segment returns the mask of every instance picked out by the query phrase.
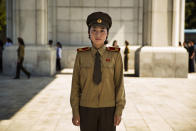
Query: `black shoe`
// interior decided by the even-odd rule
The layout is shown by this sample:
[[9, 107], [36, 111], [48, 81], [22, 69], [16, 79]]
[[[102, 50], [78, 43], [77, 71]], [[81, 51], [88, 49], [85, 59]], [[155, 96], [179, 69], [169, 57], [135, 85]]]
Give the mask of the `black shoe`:
[[31, 76], [30, 72], [27, 77], [28, 77], [29, 80]]
[[20, 79], [20, 77], [15, 77], [12, 79]]

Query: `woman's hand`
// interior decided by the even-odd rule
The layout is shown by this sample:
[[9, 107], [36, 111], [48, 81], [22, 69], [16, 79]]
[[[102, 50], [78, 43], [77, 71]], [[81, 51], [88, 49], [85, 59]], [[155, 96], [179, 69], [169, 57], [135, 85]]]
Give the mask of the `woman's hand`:
[[120, 124], [121, 120], [121, 116], [114, 116], [114, 126], [118, 126]]
[[73, 117], [72, 119], [72, 123], [76, 126], [80, 126], [80, 117]]
[[190, 58], [193, 59], [195, 55], [195, 54], [194, 52]]

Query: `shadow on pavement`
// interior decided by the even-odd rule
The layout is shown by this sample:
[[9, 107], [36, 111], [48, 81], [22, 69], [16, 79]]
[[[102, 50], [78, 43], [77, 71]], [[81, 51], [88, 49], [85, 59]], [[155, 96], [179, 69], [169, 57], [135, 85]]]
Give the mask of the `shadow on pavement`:
[[6, 76], [4, 76], [0, 75], [0, 120], [5, 120], [10, 118], [16, 113], [26, 104], [35, 96], [42, 90], [50, 83], [55, 79], [52, 77], [39, 77], [28, 79], [24, 78], [18, 79], [20, 80], [15, 80]]
[[136, 74], [134, 69], [129, 69], [128, 71], [124, 71], [124, 77], [138, 77]]
[[135, 74], [124, 74], [124, 77], [139, 77]]

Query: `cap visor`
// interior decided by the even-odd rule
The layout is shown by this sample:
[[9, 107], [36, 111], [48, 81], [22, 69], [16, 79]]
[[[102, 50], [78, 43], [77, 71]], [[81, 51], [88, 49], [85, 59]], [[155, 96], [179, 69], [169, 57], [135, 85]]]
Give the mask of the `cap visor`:
[[97, 26], [107, 28], [107, 26], [102, 24], [95, 23], [95, 24], [90, 25], [93, 26]]

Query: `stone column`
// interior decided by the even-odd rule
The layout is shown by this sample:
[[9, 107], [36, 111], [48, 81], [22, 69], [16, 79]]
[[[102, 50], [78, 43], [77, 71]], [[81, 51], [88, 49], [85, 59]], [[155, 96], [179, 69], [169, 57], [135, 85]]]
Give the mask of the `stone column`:
[[151, 31], [152, 27], [151, 28], [152, 24], [152, 15], [151, 11], [152, 5], [152, 0], [144, 0], [143, 3], [143, 23], [146, 23], [144, 24], [143, 25], [143, 45], [151, 45], [152, 38], [151, 33], [152, 35], [152, 29]]
[[35, 18], [36, 22], [35, 20], [36, 26], [36, 44], [38, 44], [42, 45], [47, 44], [47, 26], [48, 28], [47, 23], [47, 9], [48, 5], [47, 0], [36, 0], [35, 3], [36, 1], [35, 5], [36, 4]]
[[16, 0], [18, 1], [14, 1], [12, 6], [13, 6], [14, 9], [13, 14], [13, 23], [15, 23], [13, 29], [15, 30], [13, 36], [15, 36], [15, 43], [16, 41], [16, 37], [20, 36], [20, 37], [24, 38], [26, 44], [33, 44], [40, 45], [47, 44], [47, 0]]
[[172, 45], [177, 47], [179, 42], [183, 43], [184, 41], [184, 29], [185, 13], [185, 1], [183, 0], [174, 0], [173, 3], [173, 25], [172, 40]]
[[13, 6], [12, 8], [13, 3], [12, 2], [14, 1], [10, 0], [6, 0], [6, 19], [7, 25], [6, 30], [7, 28], [6, 32], [6, 36], [12, 39], [13, 39], [13, 32], [12, 34], [13, 30]]
[[57, 29], [56, 20], [57, 20], [56, 15], [57, 11], [56, 13], [56, 2], [58, 1], [54, 0], [48, 0], [48, 40], [53, 40], [53, 44], [56, 43], [56, 27]]
[[177, 46], [179, 39], [179, 32], [181, 33], [183, 30], [182, 25], [180, 29], [179, 23], [183, 23], [184, 19], [182, 16], [180, 20], [181, 12], [179, 9], [180, 5], [180, 0], [144, 0], [143, 25], [144, 25], [143, 32], [143, 45], [147, 45], [137, 50], [135, 55], [136, 57], [136, 62], [135, 71], [136, 75], [143, 77], [187, 77], [188, 71], [188, 55], [185, 49]]
[[172, 0], [144, 0], [143, 24], [144, 28], [143, 29], [143, 41], [144, 45], [159, 46], [167, 46], [171, 45], [171, 39], [172, 33], [171, 35], [172, 29], [172, 11], [171, 13], [172, 5]]
[[182, 44], [184, 41], [184, 32], [185, 24], [184, 26], [185, 20], [185, 0], [180, 0], [180, 17], [179, 22], [180, 20], [179, 29], [180, 27], [179, 34], [179, 42], [180, 40]]
[[19, 7], [20, 3], [20, 0], [17, 1], [19, 2], [17, 2], [14, 0], [13, 1], [11, 7], [12, 5], [12, 11], [13, 9], [12, 13], [12, 17], [13, 23], [12, 28], [13, 32], [9, 32], [10, 31], [12, 30], [8, 30], [8, 34], [9, 33], [12, 33], [13, 37], [13, 42], [16, 43], [17, 41], [16, 40], [19, 35], [20, 37], [19, 28], [19, 24], [20, 20], [18, 16], [19, 16], [20, 12], [19, 8], [20, 6]]
[[173, 0], [173, 22], [172, 27], [173, 25], [172, 30], [173, 28], [172, 35], [172, 45], [177, 47], [178, 45], [179, 40], [179, 36], [180, 26], [179, 27], [180, 23], [180, 12], [181, 14], [180, 9], [180, 0]]

